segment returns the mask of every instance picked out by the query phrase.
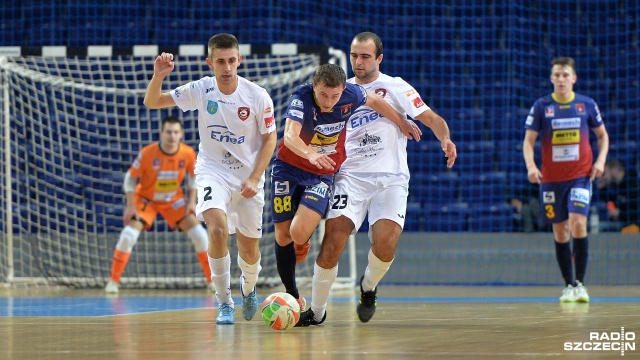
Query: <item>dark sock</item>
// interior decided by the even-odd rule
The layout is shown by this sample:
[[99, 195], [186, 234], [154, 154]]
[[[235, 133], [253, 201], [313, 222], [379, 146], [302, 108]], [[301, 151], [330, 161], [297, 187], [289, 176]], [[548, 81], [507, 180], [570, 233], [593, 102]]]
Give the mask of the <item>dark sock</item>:
[[582, 283], [585, 276], [588, 258], [588, 237], [583, 238], [573, 238], [573, 250], [575, 261], [575, 266], [576, 280]]
[[566, 285], [573, 284], [573, 270], [571, 258], [571, 251], [570, 242], [562, 244], [554, 240], [556, 252], [556, 258]]
[[293, 243], [283, 247], [276, 242], [275, 245], [275, 250], [277, 269], [282, 282], [285, 287], [286, 291], [297, 299], [299, 298], [299, 293], [297, 288], [295, 276], [296, 260], [294, 245]]

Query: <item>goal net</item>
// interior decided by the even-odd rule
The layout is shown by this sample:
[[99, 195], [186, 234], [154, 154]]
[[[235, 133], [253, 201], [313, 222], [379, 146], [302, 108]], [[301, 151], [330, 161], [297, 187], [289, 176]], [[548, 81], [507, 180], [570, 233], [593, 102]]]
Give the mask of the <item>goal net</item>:
[[[108, 281], [114, 248], [123, 225], [122, 218], [125, 202], [122, 186], [123, 176], [142, 147], [159, 139], [159, 123], [166, 115], [177, 115], [185, 124], [185, 142], [197, 149], [197, 112], [182, 113], [178, 108], [150, 110], [143, 105], [144, 92], [153, 72], [154, 57], [75, 58], [41, 57], [3, 58], [1, 62], [4, 154], [2, 178], [3, 240], [0, 244], [0, 283], [18, 283], [44, 279], [45, 283], [79, 287], [101, 287]], [[185, 233], [170, 230], [159, 216], [151, 230], [143, 232], [135, 247], [122, 279], [123, 287], [162, 288], [186, 288], [203, 287], [205, 282], [192, 245]], [[310, 81], [320, 61], [320, 54], [299, 54], [295, 55], [246, 55], [238, 71], [240, 75], [266, 88], [273, 98], [277, 120], [283, 118], [291, 91], [296, 87]], [[265, 203], [263, 236], [260, 242], [262, 257], [261, 285], [274, 285], [280, 283], [275, 263], [274, 234], [269, 201]], [[194, 56], [175, 56], [176, 69], [164, 80], [164, 91], [211, 74], [203, 58]], [[314, 241], [307, 262], [298, 265], [297, 273], [301, 279], [312, 277], [313, 262], [319, 249], [319, 241]], [[234, 236], [229, 242], [232, 259], [238, 254]], [[240, 277], [235, 259], [232, 263], [232, 279]], [[268, 201], [269, 179], [268, 170], [266, 188]]]

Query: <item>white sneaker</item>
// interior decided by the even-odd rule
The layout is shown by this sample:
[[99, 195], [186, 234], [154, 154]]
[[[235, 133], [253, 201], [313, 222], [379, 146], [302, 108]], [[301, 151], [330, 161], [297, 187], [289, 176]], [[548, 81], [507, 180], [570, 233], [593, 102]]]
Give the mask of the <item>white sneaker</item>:
[[580, 281], [576, 281], [576, 286], [574, 290], [575, 301], [578, 302], [584, 303], [588, 303], [590, 299], [589, 295], [586, 288]]
[[119, 291], [119, 284], [112, 280], [109, 280], [107, 284], [104, 289], [105, 293], [110, 294], [117, 294]]
[[565, 289], [564, 288], [560, 297], [560, 302], [565, 302], [563, 303], [570, 302], [576, 302], [575, 289], [572, 285], [568, 285]]
[[215, 286], [213, 282], [209, 282], [211, 283], [207, 283], [206, 287], [208, 292], [215, 294], [216, 290], [215, 291]]

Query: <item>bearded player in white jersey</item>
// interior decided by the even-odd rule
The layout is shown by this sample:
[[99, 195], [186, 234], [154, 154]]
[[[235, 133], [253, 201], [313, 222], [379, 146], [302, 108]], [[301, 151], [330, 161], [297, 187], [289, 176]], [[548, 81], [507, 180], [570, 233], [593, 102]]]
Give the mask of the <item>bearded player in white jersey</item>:
[[229, 234], [237, 233], [238, 256], [237, 261], [242, 272], [240, 286], [243, 297], [243, 317], [250, 321], [256, 313], [258, 303], [255, 286], [261, 268], [260, 263], [259, 240], [262, 235], [265, 171], [274, 153], [277, 139], [272, 100], [266, 90], [237, 75], [237, 69], [242, 60], [237, 39], [232, 34], [218, 34], [209, 39], [207, 63], [215, 75], [190, 82], [169, 92], [161, 93], [162, 80], [174, 69], [173, 54], [163, 53], [155, 59], [153, 77], [148, 86], [144, 101], [145, 105], [153, 109], [177, 106], [184, 111], [197, 110], [200, 142], [195, 169], [195, 181], [197, 189], [196, 217], [206, 222], [209, 238], [208, 254], [218, 305], [217, 324], [234, 324], [235, 309], [230, 289], [230, 270], [231, 260], [227, 243]]
[[[314, 267], [311, 308], [302, 314], [296, 326], [320, 325], [326, 318], [326, 307], [331, 287], [337, 276], [339, 258], [350, 236], [358, 231], [368, 211], [369, 235], [372, 244], [368, 256], [368, 265], [360, 281], [361, 297], [356, 310], [361, 322], [368, 322], [374, 314], [376, 306], [377, 286], [393, 262], [396, 247], [404, 224], [408, 192], [409, 174], [406, 149], [407, 139], [395, 124], [379, 115], [369, 107], [363, 106], [352, 115], [347, 123], [346, 153], [347, 157], [335, 178], [335, 188], [325, 224], [325, 232], [320, 251]], [[351, 43], [350, 58], [355, 77], [349, 80], [382, 97], [399, 113], [411, 116], [430, 128], [440, 142], [449, 168], [453, 166], [457, 156], [455, 144], [451, 140], [447, 123], [424, 103], [415, 89], [401, 78], [394, 78], [380, 72], [379, 66], [383, 58], [381, 40], [375, 33], [364, 32], [357, 35]]]

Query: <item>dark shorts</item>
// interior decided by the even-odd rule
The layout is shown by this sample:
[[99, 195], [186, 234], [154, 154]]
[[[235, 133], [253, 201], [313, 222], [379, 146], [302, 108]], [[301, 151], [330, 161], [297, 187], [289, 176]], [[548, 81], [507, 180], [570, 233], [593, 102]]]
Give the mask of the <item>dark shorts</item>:
[[545, 223], [558, 223], [567, 220], [570, 213], [576, 213], [588, 216], [592, 191], [591, 182], [589, 177], [583, 177], [574, 180], [562, 182], [550, 183], [542, 183], [540, 186], [541, 217]]
[[272, 168], [271, 181], [271, 194], [272, 216], [274, 223], [282, 222], [293, 219], [299, 205], [303, 205], [324, 217], [326, 212], [331, 195], [334, 179], [334, 175], [316, 175], [300, 169], [278, 159], [276, 159]]

